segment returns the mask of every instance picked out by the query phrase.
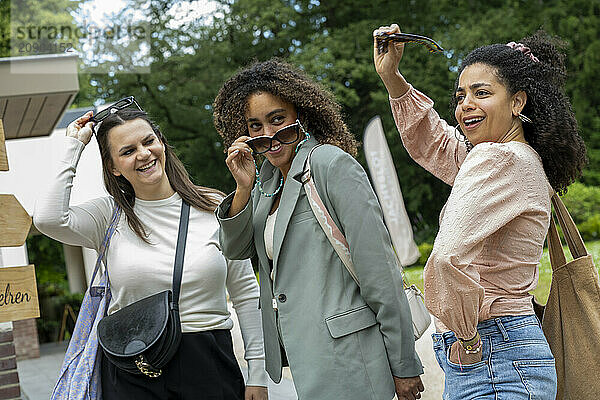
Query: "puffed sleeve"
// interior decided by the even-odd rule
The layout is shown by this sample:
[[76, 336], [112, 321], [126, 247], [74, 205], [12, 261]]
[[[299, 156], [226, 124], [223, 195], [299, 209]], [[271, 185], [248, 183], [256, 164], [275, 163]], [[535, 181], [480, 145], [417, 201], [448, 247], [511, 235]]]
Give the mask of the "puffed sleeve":
[[482, 143], [474, 147], [464, 162], [456, 179], [440, 222], [440, 228], [431, 253], [424, 270], [424, 281], [426, 305], [429, 311], [460, 338], [469, 339], [475, 335], [484, 296], [484, 290], [480, 283], [479, 269], [473, 262], [483, 249], [485, 240], [509, 222], [527, 211], [533, 191], [526, 188], [528, 184], [535, 185], [535, 177], [523, 172], [528, 167], [506, 145], [494, 143]]
[[422, 93], [410, 86], [409, 90], [399, 98], [389, 98], [393, 116], [404, 146], [411, 157], [425, 169], [446, 183], [452, 185], [460, 167], [466, 155], [466, 146], [456, 138], [454, 128], [441, 118], [433, 108], [434, 102]]

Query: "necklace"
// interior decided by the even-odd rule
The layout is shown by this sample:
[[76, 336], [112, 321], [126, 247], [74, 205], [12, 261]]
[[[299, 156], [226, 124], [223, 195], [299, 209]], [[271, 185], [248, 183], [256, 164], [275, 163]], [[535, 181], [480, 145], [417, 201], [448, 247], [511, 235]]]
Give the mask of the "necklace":
[[261, 194], [269, 198], [274, 196], [279, 193], [279, 192], [282, 188], [284, 183], [284, 180], [283, 175], [280, 179], [280, 183], [276, 190], [272, 193], [266, 193], [263, 189], [261, 180], [260, 180], [258, 167], [255, 160], [252, 161], [254, 161], [255, 169], [256, 183]]

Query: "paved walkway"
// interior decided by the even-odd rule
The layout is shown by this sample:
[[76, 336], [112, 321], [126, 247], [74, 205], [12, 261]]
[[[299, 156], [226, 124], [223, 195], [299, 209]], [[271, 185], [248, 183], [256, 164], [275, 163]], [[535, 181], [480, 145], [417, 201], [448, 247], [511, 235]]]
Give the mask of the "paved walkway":
[[[58, 372], [61, 367], [67, 342], [46, 344], [41, 346], [40, 350], [41, 358], [35, 359], [18, 361], [18, 369], [23, 400], [47, 400], [51, 397], [52, 390], [56, 381]], [[269, 381], [269, 389], [270, 399], [275, 400], [296, 400], [296, 396], [293, 383], [289, 378], [284, 378], [279, 385]], [[247, 378], [247, 371], [246, 367], [242, 367], [242, 371], [245, 379]]]
[[[40, 349], [41, 358], [36, 359], [18, 361], [18, 368], [23, 400], [49, 400], [62, 363], [67, 342], [43, 344]], [[433, 325], [417, 343], [417, 351], [423, 362], [425, 369], [425, 373], [422, 378], [424, 382], [426, 389], [422, 396], [422, 400], [438, 400], [442, 398], [443, 382], [443, 374], [437, 363], [433, 354], [431, 335], [433, 331]], [[289, 369], [285, 367], [281, 384], [276, 384], [269, 380], [269, 400], [296, 400], [297, 398], [292, 379]], [[235, 312], [231, 312], [235, 323], [232, 333], [235, 352], [245, 377], [247, 376], [246, 362], [243, 358], [243, 344], [237, 321], [235, 317]]]

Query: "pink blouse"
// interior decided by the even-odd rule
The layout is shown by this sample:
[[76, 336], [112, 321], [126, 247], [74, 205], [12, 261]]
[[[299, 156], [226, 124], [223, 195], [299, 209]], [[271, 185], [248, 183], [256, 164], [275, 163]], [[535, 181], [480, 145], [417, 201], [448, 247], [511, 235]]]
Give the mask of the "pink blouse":
[[468, 339], [475, 335], [478, 322], [498, 316], [533, 314], [531, 290], [536, 288], [538, 277], [538, 264], [542, 254], [544, 240], [548, 229], [551, 209], [550, 197], [552, 190], [546, 177], [541, 159], [535, 150], [526, 143], [518, 142], [499, 143], [487, 142], [478, 144], [467, 154], [465, 146], [454, 136], [454, 128], [441, 119], [433, 107], [433, 101], [412, 87], [405, 95], [390, 101], [394, 118], [405, 148], [414, 160], [437, 177], [452, 186], [451, 193], [440, 215], [440, 227], [424, 271], [425, 304], [435, 318], [438, 331], [452, 330], [459, 338]]

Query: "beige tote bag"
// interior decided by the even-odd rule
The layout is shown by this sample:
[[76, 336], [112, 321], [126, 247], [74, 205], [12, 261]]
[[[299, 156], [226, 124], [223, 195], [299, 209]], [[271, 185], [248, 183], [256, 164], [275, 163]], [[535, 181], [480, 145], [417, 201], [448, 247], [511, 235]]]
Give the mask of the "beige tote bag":
[[551, 198], [556, 215], [573, 258], [569, 263], [566, 260], [556, 226], [552, 218], [548, 234], [548, 244], [553, 276], [549, 296], [543, 317], [543, 329], [555, 359], [558, 378], [557, 400], [588, 400], [600, 398], [600, 285], [598, 273], [575, 224], [560, 198], [556, 194]]

